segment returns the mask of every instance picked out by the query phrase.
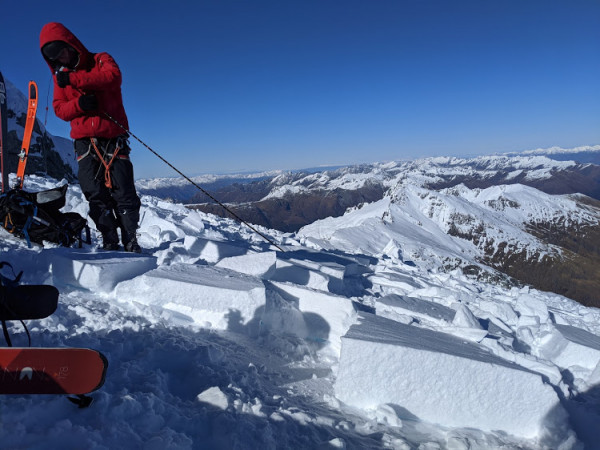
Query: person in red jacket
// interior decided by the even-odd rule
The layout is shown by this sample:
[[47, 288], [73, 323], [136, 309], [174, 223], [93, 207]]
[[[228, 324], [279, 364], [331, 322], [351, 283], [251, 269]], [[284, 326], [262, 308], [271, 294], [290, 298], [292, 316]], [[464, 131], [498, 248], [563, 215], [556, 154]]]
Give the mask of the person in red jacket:
[[129, 158], [130, 149], [127, 136], [128, 123], [122, 100], [121, 88], [122, 76], [118, 65], [108, 53], [90, 53], [73, 33], [60, 23], [53, 22], [45, 25], [40, 32], [40, 49], [54, 76], [54, 92], [53, 107], [58, 117], [69, 122], [79, 169], [78, 176], [82, 191], [89, 203], [89, 214], [103, 238], [103, 249], [110, 250], [119, 250], [119, 228], [121, 233], [121, 241], [126, 251], [140, 253], [141, 249], [137, 242], [136, 233], [138, 228], [140, 201], [135, 189], [132, 163]]

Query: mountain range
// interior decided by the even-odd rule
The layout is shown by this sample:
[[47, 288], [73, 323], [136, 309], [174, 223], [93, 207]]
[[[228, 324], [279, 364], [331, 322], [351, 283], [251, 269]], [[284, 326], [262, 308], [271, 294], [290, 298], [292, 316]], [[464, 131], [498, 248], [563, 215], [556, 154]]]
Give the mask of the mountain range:
[[[376, 232], [390, 241], [402, 241], [406, 235], [419, 236], [425, 249], [432, 240], [449, 241], [447, 253], [434, 258], [430, 255], [420, 257], [431, 258], [445, 270], [460, 269], [474, 276], [505, 276], [513, 283], [524, 283], [569, 297], [591, 306], [600, 306], [598, 292], [600, 276], [600, 165], [586, 161], [600, 159], [600, 145], [569, 150], [556, 148], [516, 154], [485, 156], [469, 159], [445, 157], [344, 167], [321, 172], [290, 172], [196, 179], [243, 219], [253, 224], [301, 234], [307, 229], [315, 229], [337, 217], [336, 223], [343, 229], [354, 227], [354, 217], [361, 216], [360, 223], [365, 223], [364, 212], [369, 210], [384, 225]], [[140, 192], [182, 200], [180, 192], [169, 179], [139, 181]], [[193, 203], [205, 195], [197, 191], [188, 198], [188, 207], [227, 217], [227, 211], [215, 203]], [[372, 240], [381, 240], [367, 227]], [[328, 239], [341, 234], [336, 230]], [[392, 224], [402, 222], [403, 228]], [[383, 242], [380, 253], [388, 242]]]
[[[398, 176], [413, 171], [420, 171], [426, 179], [426, 188], [437, 189], [454, 186], [462, 183], [469, 187], [484, 188], [500, 184], [525, 184], [550, 194], [582, 193], [596, 199], [600, 199], [600, 146], [589, 146], [573, 149], [551, 149], [465, 159], [461, 158], [430, 158], [413, 161], [367, 164], [341, 167], [330, 170], [275, 171], [262, 173], [227, 175], [205, 175], [192, 179], [224, 203], [236, 204], [236, 214], [255, 223], [285, 231], [295, 231], [319, 218], [342, 215], [347, 208], [366, 202], [380, 199]], [[200, 209], [220, 215], [227, 214], [221, 209], [215, 207], [206, 196], [182, 178], [137, 180], [140, 192], [194, 205]], [[307, 212], [306, 203], [314, 206]]]

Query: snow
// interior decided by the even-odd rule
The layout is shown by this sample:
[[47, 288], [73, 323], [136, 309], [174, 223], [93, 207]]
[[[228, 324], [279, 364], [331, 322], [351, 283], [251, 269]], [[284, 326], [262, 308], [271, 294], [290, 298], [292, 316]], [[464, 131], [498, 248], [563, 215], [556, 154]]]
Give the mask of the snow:
[[131, 280], [120, 283], [115, 290], [116, 297], [122, 301], [128, 301], [176, 312], [205, 327], [223, 330], [246, 325], [253, 319], [259, 309], [264, 308], [266, 301], [265, 287], [260, 279], [240, 274], [233, 271], [212, 266], [184, 264], [174, 264], [168, 267], [161, 267], [143, 274]]
[[51, 269], [53, 276], [53, 283], [61, 285], [67, 285], [87, 289], [93, 292], [111, 292], [119, 282], [134, 278], [156, 267], [156, 257], [143, 257], [128, 255], [120, 255], [116, 257], [100, 253], [92, 253], [74, 250], [69, 254], [59, 253], [53, 258]]
[[536, 351], [539, 356], [547, 360], [551, 360], [559, 367], [565, 369], [570, 368], [573, 370], [579, 367], [592, 372], [595, 376], [600, 370], [600, 337], [578, 328], [567, 325], [554, 324], [547, 334], [539, 338], [539, 345]]
[[[429, 217], [430, 199], [417, 187], [348, 213], [343, 218], [322, 220], [293, 235], [260, 228], [286, 251], [277, 251], [243, 225], [144, 195], [139, 240], [144, 248], [143, 255], [101, 251], [96, 230], [92, 230], [92, 245], [76, 250], [47, 245], [30, 247], [0, 229], [0, 257], [24, 272], [23, 284], [55, 284], [61, 292], [57, 312], [48, 318], [27, 323], [35, 347], [90, 347], [105, 353], [110, 365], [104, 386], [91, 395], [96, 399], [89, 409], [79, 410], [61, 396], [4, 396], [0, 404], [2, 446], [8, 448], [145, 448], [150, 449], [352, 448], [561, 449], [592, 448], [599, 441], [600, 311], [555, 294], [473, 280], [458, 270], [439, 270], [446, 256], [474, 250], [472, 244], [450, 241], [434, 215]], [[78, 186], [69, 186], [66, 210], [87, 214], [87, 205]], [[29, 190], [55, 187], [56, 181], [33, 176], [28, 178]], [[20, 323], [8, 324], [15, 345], [24, 345], [26, 337]], [[463, 192], [482, 204], [496, 197], [492, 191]], [[440, 194], [435, 204], [458, 206], [450, 192]], [[559, 208], [565, 198], [551, 198]]]
[[227, 397], [218, 387], [214, 386], [201, 393], [197, 396], [197, 400], [211, 405], [216, 407], [222, 410], [226, 410], [229, 405], [229, 401]]
[[[540, 240], [527, 231], [527, 227], [547, 223], [558, 223], [562, 226], [598, 226], [598, 210], [580, 207], [576, 199], [568, 195], [550, 195], [533, 188], [519, 184], [494, 186], [484, 189], [471, 189], [461, 184], [454, 187], [437, 191], [418, 186], [410, 180], [402, 180], [383, 199], [347, 212], [342, 218], [329, 218], [317, 221], [302, 228], [298, 233], [305, 245], [320, 249], [338, 249], [352, 253], [367, 253], [381, 258], [389, 257], [392, 261], [419, 260], [423, 262], [436, 262], [431, 267], [439, 267], [449, 260], [458, 259], [466, 261], [475, 266], [480, 266], [479, 262], [497, 251], [504, 245], [503, 251], [523, 252], [528, 259], [542, 259], [547, 255], [559, 255], [561, 250]], [[435, 252], [429, 252], [428, 248], [436, 248]]]
[[[566, 415], [553, 388], [542, 380], [542, 376], [483, 351], [479, 346], [467, 343], [454, 336], [401, 324], [380, 317], [362, 314], [360, 324], [352, 326], [344, 338], [339, 370], [335, 386], [336, 396], [346, 403], [367, 410], [376, 408], [382, 404], [395, 405], [401, 419], [418, 419], [453, 427], [471, 427], [486, 431], [502, 431], [513, 435], [531, 438], [553, 432], [545, 429], [548, 422], [554, 424], [566, 420]], [[377, 377], [372, 376], [376, 367]], [[369, 365], [360, 362], [369, 360]]]
[[222, 259], [217, 262], [216, 266], [231, 269], [244, 274], [262, 277], [266, 277], [275, 270], [277, 258], [276, 257], [276, 252], [266, 251], [261, 253], [255, 252], [250, 252], [244, 255], [228, 257]]
[[453, 309], [432, 301], [393, 294], [389, 294], [377, 300], [377, 314], [381, 316], [392, 318], [396, 317], [396, 321], [400, 321], [398, 315], [404, 315], [410, 321], [416, 318], [445, 325], [454, 321], [456, 313]]
[[[275, 292], [279, 293], [280, 297], [297, 306], [303, 317], [306, 333], [303, 337], [321, 343], [327, 343], [334, 355], [338, 358], [341, 348], [341, 338], [346, 333], [350, 326], [356, 319], [356, 311], [361, 308], [350, 299], [293, 284], [283, 283], [274, 281], [273, 285]], [[285, 327], [280, 331], [286, 331]]]
[[556, 146], [544, 149], [540, 148], [532, 150], [528, 150], [521, 153], [523, 154], [540, 154], [545, 155], [543, 154], [569, 153], [592, 152], [596, 151], [600, 151], [600, 145], [596, 145], [592, 146], [581, 146], [567, 149]]

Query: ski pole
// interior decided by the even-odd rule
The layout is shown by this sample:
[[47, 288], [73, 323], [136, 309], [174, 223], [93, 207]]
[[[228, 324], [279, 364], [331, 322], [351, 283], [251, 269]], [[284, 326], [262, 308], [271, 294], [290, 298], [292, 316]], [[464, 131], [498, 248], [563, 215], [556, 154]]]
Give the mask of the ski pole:
[[229, 208], [192, 180], [169, 162], [144, 142], [110, 115], [104, 111], [103, 113], [106, 117], [135, 139], [146, 148], [186, 180], [202, 192], [217, 204], [222, 207], [237, 220], [241, 223], [245, 225], [260, 236], [269, 243], [281, 251], [286, 252], [272, 240], [259, 231], [254, 227], [242, 219]]

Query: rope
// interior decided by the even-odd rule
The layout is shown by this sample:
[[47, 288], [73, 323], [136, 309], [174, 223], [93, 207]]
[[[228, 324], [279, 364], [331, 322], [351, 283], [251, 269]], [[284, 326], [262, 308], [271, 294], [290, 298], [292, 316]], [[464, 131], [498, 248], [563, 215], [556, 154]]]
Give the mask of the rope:
[[170, 163], [164, 158], [145, 143], [139, 138], [110, 115], [105, 112], [103, 114], [110, 120], [135, 139], [147, 149], [186, 180], [220, 206], [222, 207], [237, 220], [241, 223], [245, 225], [260, 236], [266, 241], [282, 252], [286, 252], [282, 248], [254, 227], [242, 219], [229, 208], [196, 183]]
[[112, 189], [112, 181], [110, 175], [110, 168], [120, 149], [120, 147], [116, 146], [115, 150], [112, 157], [107, 164], [96, 144], [94, 138], [90, 138], [93, 147], [99, 159], [105, 168], [105, 184], [107, 188]]

